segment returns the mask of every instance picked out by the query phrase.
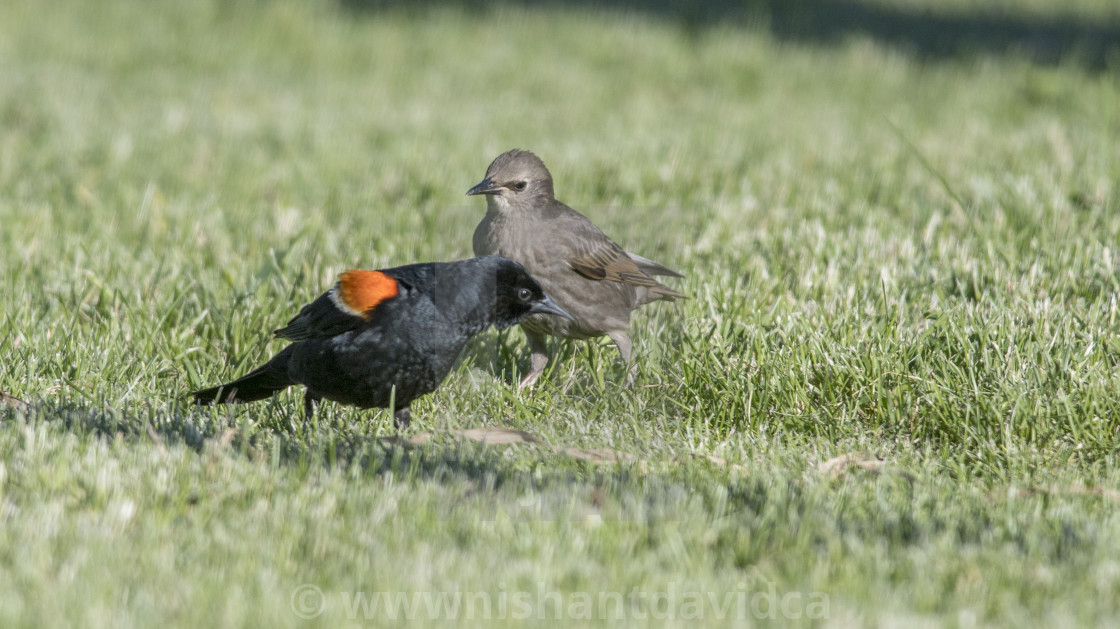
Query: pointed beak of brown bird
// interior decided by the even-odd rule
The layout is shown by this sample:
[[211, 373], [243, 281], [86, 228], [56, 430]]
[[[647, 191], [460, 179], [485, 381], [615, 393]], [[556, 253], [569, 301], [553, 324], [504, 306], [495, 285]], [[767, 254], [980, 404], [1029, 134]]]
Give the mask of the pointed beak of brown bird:
[[486, 178], [466, 192], [467, 195], [477, 195], [481, 194], [490, 195], [498, 194], [506, 189], [502, 186], [496, 185], [493, 180], [489, 178]]

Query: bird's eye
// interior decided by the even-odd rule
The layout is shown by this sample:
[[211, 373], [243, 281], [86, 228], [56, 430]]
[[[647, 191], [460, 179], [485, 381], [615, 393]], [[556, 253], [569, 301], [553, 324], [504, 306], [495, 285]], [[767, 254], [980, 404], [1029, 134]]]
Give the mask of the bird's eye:
[[513, 188], [518, 191], [522, 191], [526, 189], [527, 185], [527, 181], [519, 181], [513, 185]]
[[523, 288], [518, 291], [517, 296], [519, 300], [523, 302], [527, 302], [531, 300], [532, 296], [532, 292], [527, 288]]

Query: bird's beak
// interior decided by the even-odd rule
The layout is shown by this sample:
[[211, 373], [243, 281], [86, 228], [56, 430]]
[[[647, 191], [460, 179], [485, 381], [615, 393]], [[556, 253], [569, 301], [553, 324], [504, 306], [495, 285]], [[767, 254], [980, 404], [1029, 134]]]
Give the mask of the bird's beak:
[[549, 314], [559, 316], [574, 321], [575, 319], [567, 312], [557, 304], [549, 297], [545, 295], [544, 299], [533, 304], [530, 310], [532, 314]]
[[497, 185], [494, 182], [491, 178], [487, 177], [475, 186], [468, 190], [466, 194], [469, 195], [477, 195], [481, 194], [492, 195], [498, 194], [507, 188]]

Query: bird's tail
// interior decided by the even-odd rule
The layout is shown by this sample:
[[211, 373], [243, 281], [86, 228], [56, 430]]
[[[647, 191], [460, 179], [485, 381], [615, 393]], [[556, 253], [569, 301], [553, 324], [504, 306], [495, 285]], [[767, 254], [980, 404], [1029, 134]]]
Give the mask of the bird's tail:
[[689, 299], [688, 295], [674, 290], [652, 279], [655, 276], [666, 276], [684, 278], [682, 274], [634, 253], [627, 252], [627, 254], [647, 277], [645, 282], [639, 284], [648, 287], [651, 298], [643, 303], [653, 300], [660, 299], [668, 301], [675, 301], [675, 299]]
[[674, 301], [677, 299], [689, 299], [690, 297], [683, 293], [674, 290], [658, 282], [655, 286], [650, 288], [650, 294], [655, 295], [655, 299], [660, 299], [668, 301]]
[[627, 254], [637, 265], [641, 271], [650, 276], [667, 276], [683, 278], [684, 275], [632, 252], [627, 252]]
[[207, 405], [219, 402], [225, 403], [234, 402], [249, 402], [265, 399], [293, 384], [288, 375], [288, 365], [294, 345], [289, 345], [265, 364], [246, 375], [231, 382], [191, 393], [196, 404]]

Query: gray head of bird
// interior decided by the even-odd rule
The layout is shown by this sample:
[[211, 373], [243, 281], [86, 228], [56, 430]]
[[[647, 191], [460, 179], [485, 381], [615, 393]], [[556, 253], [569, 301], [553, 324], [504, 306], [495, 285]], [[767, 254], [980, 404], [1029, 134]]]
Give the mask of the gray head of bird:
[[498, 156], [490, 165], [483, 180], [466, 192], [467, 195], [486, 195], [489, 209], [499, 211], [529, 209], [554, 200], [553, 184], [551, 175], [541, 159], [531, 152], [518, 149], [513, 149]]

